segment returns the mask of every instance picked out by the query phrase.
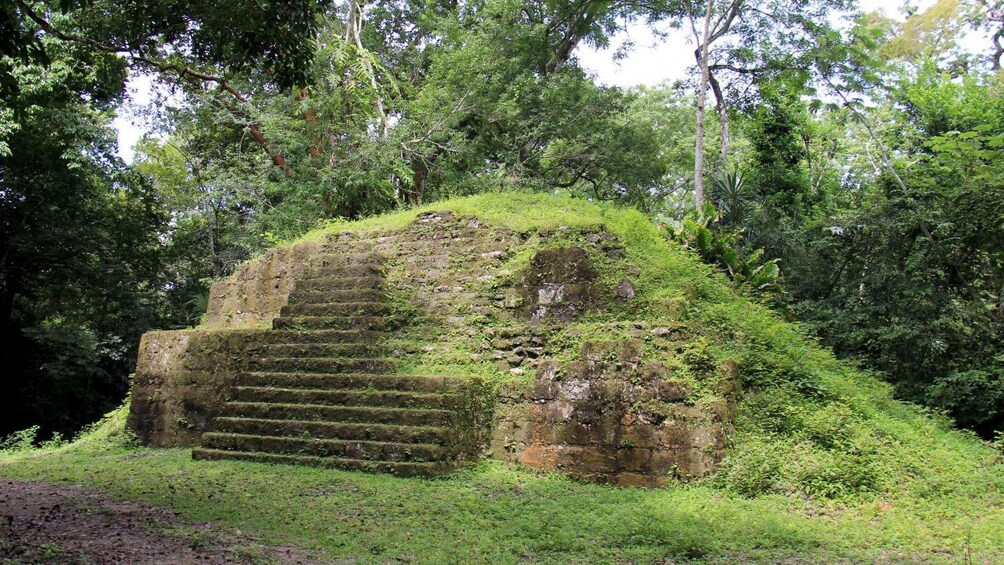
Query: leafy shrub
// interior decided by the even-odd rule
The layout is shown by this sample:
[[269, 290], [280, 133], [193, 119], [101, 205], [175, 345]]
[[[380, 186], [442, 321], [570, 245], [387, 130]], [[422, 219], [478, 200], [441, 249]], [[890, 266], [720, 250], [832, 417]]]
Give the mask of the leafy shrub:
[[781, 457], [782, 452], [778, 450], [775, 442], [769, 438], [745, 436], [742, 441], [737, 443], [724, 460], [716, 478], [717, 482], [722, 486], [745, 496], [754, 496], [781, 491], [783, 482], [781, 473], [784, 463]]
[[30, 451], [36, 448], [36, 442], [40, 427], [36, 425], [22, 430], [17, 431], [0, 440], [0, 452], [7, 453], [20, 453]]

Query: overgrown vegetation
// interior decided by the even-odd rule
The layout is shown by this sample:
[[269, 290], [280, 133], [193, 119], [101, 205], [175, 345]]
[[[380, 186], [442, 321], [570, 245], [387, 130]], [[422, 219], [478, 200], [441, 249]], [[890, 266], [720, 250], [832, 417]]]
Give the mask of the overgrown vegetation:
[[[998, 561], [1004, 544], [1000, 457], [976, 441], [889, 399], [883, 387], [856, 387], [860, 398], [852, 404], [869, 407], [868, 424], [894, 433], [899, 448], [876, 464], [883, 486], [879, 492], [851, 495], [848, 491], [837, 501], [788, 493], [748, 497], [743, 490], [778, 468], [790, 472], [772, 440], [742, 441], [747, 446], [728, 472], [705, 482], [657, 490], [621, 489], [577, 483], [557, 475], [536, 475], [490, 461], [442, 480], [410, 479], [298, 467], [228, 462], [192, 462], [188, 450], [151, 450], [134, 446], [124, 432], [124, 411], [120, 411], [71, 445], [18, 454], [0, 453], [0, 476], [91, 485], [123, 498], [175, 509], [186, 520], [242, 530], [270, 544], [295, 545], [318, 551], [321, 557], [378, 563], [389, 559], [513, 563], [531, 559], [542, 562], [652, 562], [683, 559], [713, 562], [801, 560], [808, 561]], [[832, 461], [821, 460], [803, 472], [825, 485]], [[823, 423], [802, 412], [802, 439]]]
[[[893, 400], [891, 388], [875, 375], [839, 360], [795, 325], [783, 321], [772, 309], [733, 289], [733, 281], [686, 250], [640, 212], [611, 205], [601, 206], [575, 198], [532, 193], [496, 193], [473, 196], [352, 222], [338, 222], [304, 236], [303, 241], [318, 240], [328, 234], [349, 231], [380, 231], [404, 226], [424, 212], [445, 209], [527, 235], [524, 249], [508, 259], [502, 270], [520, 272], [543, 245], [540, 233], [556, 234], [546, 246], [587, 245], [584, 234], [602, 229], [616, 236], [625, 256], [622, 261], [594, 257], [599, 273], [615, 274], [607, 284], [620, 280], [622, 264], [634, 265], [637, 293], [630, 305], [610, 304], [557, 331], [550, 339], [548, 354], [565, 361], [578, 358], [585, 342], [630, 339], [629, 328], [610, 323], [627, 320], [672, 327], [676, 335], [662, 351], [642, 343], [646, 351], [670, 366], [674, 376], [694, 386], [693, 400], [710, 401], [721, 395], [722, 367], [728, 366], [738, 385], [737, 419], [729, 453], [712, 485], [732, 493], [756, 497], [771, 494], [809, 497], [815, 500], [865, 500], [880, 495], [915, 496], [932, 489], [947, 497], [968, 497], [977, 484], [995, 494], [1002, 486], [1002, 460], [992, 449], [966, 433], [952, 431], [951, 423], [941, 416]], [[462, 329], [438, 335], [434, 348], [404, 356], [403, 372], [478, 376], [489, 381], [503, 382], [514, 377], [465, 347], [472, 342]], [[503, 316], [472, 321], [481, 331], [506, 329], [509, 324]]]
[[[266, 247], [332, 230], [403, 225], [434, 201], [474, 193], [483, 197], [451, 201], [450, 208], [524, 233], [555, 226], [586, 227], [602, 223], [621, 238], [639, 271], [638, 319], [680, 318], [710, 363], [735, 362], [744, 381], [734, 451], [719, 477], [722, 488], [748, 494], [769, 492], [841, 499], [906, 487], [952, 489], [951, 459], [985, 478], [991, 453], [892, 401], [876, 377], [890, 381], [895, 396], [943, 411], [988, 439], [1000, 432], [1004, 408], [1004, 268], [1001, 50], [969, 54], [958, 46], [967, 25], [998, 30], [1001, 8], [994, 3], [943, 1], [901, 19], [852, 12], [842, 1], [780, 2], [759, 10], [742, 3], [513, 2], [281, 2], [280, 19], [267, 3], [254, 6], [238, 24], [219, 15], [245, 6], [207, 2], [136, 2], [125, 8], [107, 0], [51, 3], [13, 0], [0, 3], [0, 278], [0, 320], [9, 385], [0, 405], [0, 430], [6, 433], [39, 425], [34, 441], [71, 434], [120, 402], [126, 391], [136, 342], [147, 328], [190, 326], [203, 311], [209, 284]], [[573, 52], [578, 44], [605, 45], [627, 21], [694, 23], [701, 77], [694, 93], [681, 85], [625, 90], [599, 86], [578, 66]], [[165, 136], [144, 140], [132, 167], [114, 157], [108, 125], [122, 101], [129, 67], [153, 73], [178, 96], [154, 112]], [[760, 305], [733, 295], [729, 285], [769, 299], [773, 307], [873, 374], [841, 364]], [[632, 212], [524, 193], [560, 193], [632, 207]], [[948, 447], [920, 450], [925, 433]], [[717, 111], [705, 121], [710, 89]], [[698, 252], [705, 264], [678, 250], [681, 245]], [[585, 319], [586, 330], [610, 320]]]

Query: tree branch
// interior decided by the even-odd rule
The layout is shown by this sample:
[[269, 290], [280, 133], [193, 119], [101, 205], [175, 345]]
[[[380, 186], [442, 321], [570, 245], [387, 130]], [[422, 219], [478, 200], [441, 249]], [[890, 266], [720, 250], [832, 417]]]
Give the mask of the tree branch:
[[[189, 78], [217, 84], [217, 88], [228, 93], [241, 103], [247, 104], [248, 100], [223, 77], [196, 70], [188, 66], [152, 59], [141, 54], [132, 53], [129, 49], [106, 44], [92, 39], [67, 33], [57, 29], [47, 20], [38, 14], [22, 0], [13, 0], [18, 9], [48, 34], [61, 40], [87, 46], [100, 51], [122, 55], [135, 63], [141, 63], [162, 74], [173, 72], [181, 79]], [[293, 174], [283, 154], [272, 152], [267, 140], [257, 124], [252, 122], [247, 126], [256, 144], [270, 156], [274, 164], [288, 176]]]

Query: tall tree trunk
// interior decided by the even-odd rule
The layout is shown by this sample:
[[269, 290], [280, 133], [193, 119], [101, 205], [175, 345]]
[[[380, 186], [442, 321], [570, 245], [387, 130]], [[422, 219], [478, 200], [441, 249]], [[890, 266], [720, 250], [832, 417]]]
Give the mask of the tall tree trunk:
[[730, 144], [730, 136], [727, 107], [720, 85], [714, 76], [709, 70], [709, 83], [716, 99], [716, 104], [718, 113], [720, 132], [720, 152], [718, 160], [718, 167], [724, 167], [728, 162], [728, 155]]
[[709, 67], [709, 55], [711, 27], [711, 22], [714, 5], [714, 0], [707, 0], [703, 25], [703, 34], [698, 37], [699, 45], [695, 52], [695, 57], [701, 74], [698, 91], [696, 114], [696, 132], [694, 178], [694, 192], [695, 204], [699, 215], [705, 200], [703, 171], [704, 159], [705, 113], [710, 72]]
[[426, 181], [428, 172], [428, 167], [424, 159], [420, 159], [415, 169], [413, 179], [412, 188], [407, 197], [407, 203], [412, 206], [416, 206], [421, 204], [426, 185]]
[[[985, 21], [984, 25], [992, 32], [990, 36], [990, 41], [993, 47], [993, 52], [990, 58], [991, 67], [993, 71], [998, 71], [1002, 70], [1002, 58], [1004, 58], [1004, 4], [987, 0], [976, 0], [986, 10]], [[989, 28], [994, 24], [998, 25], [995, 29], [991, 30]]]
[[[308, 150], [312, 160], [317, 161], [324, 153], [324, 137], [318, 131], [318, 114], [316, 110], [310, 109], [306, 109], [302, 111], [302, 115], [307, 126]], [[302, 103], [310, 97], [309, 88], [305, 87], [297, 94], [295, 100]]]
[[356, 48], [358, 56], [363, 58], [364, 65], [369, 78], [370, 85], [376, 97], [375, 105], [378, 116], [380, 132], [385, 139], [388, 135], [389, 129], [384, 100], [380, 93], [375, 70], [369, 59], [369, 55], [361, 42], [361, 32], [363, 21], [363, 10], [366, 0], [350, 0], [346, 26], [345, 41]]

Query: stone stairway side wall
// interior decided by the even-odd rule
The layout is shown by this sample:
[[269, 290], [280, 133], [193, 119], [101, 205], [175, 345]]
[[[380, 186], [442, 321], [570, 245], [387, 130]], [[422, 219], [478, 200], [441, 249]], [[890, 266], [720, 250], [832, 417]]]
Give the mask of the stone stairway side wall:
[[248, 361], [264, 343], [265, 331], [257, 329], [232, 329], [228, 330], [186, 330], [149, 332], [143, 335], [140, 345], [136, 372], [132, 386], [130, 411], [127, 427], [136, 434], [143, 444], [158, 447], [184, 447], [197, 446], [210, 421], [233, 393], [239, 373], [246, 369]]
[[291, 247], [272, 250], [256, 260], [241, 265], [233, 275], [212, 285], [208, 302], [207, 313], [201, 327], [212, 329], [245, 326], [265, 326], [278, 316], [281, 308], [287, 304], [290, 292], [321, 247], [321, 243], [301, 243]]

